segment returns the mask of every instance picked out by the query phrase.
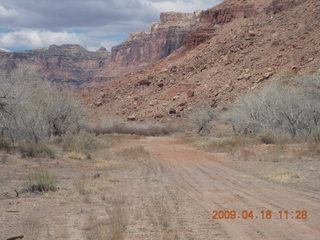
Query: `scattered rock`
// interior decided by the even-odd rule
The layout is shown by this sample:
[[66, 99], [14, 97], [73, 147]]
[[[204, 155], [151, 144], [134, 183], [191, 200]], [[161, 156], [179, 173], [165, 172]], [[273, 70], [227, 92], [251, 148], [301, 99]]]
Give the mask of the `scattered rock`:
[[172, 108], [169, 109], [169, 114], [172, 115], [177, 113], [176, 109]]
[[150, 81], [146, 79], [139, 81], [138, 84], [140, 86], [150, 86], [151, 85], [151, 81]]
[[252, 30], [250, 30], [249, 33], [250, 36], [252, 37], [256, 35], [254, 31]]
[[160, 119], [164, 117], [162, 114], [158, 113], [159, 114], [155, 114], [154, 117], [156, 119]]
[[179, 96], [177, 95], [173, 97], [173, 101], [177, 101], [175, 100], [179, 99]]
[[195, 92], [193, 90], [189, 90], [187, 93], [187, 95], [190, 99], [191, 98], [195, 96]]
[[179, 104], [178, 107], [183, 107], [187, 105], [187, 102], [183, 102]]
[[129, 116], [127, 118], [128, 121], [136, 121], [137, 120], [135, 116], [133, 115]]
[[99, 99], [98, 101], [93, 104], [97, 107], [99, 107], [103, 105], [103, 103], [102, 99]]
[[13, 240], [22, 239], [25, 237], [22, 235], [18, 236], [16, 236], [8, 238], [6, 239], [9, 240]]
[[270, 78], [273, 74], [273, 72], [268, 72], [266, 73], [262, 76], [266, 79]]

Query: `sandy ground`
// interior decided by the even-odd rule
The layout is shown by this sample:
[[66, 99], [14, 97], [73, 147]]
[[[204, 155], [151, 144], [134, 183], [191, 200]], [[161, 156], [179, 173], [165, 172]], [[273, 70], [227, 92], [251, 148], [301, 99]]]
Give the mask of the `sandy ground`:
[[[273, 163], [262, 163], [231, 160], [226, 154], [218, 154], [208, 153], [176, 142], [174, 138], [168, 137], [153, 138], [149, 137], [122, 143], [112, 150], [117, 153], [129, 148], [129, 155], [124, 155], [105, 167], [99, 166], [91, 161], [82, 161], [59, 159], [54, 160], [40, 159], [27, 160], [1, 154], [0, 159], [0, 180], [2, 184], [0, 191], [0, 240], [23, 234], [26, 239], [88, 239], [94, 228], [92, 224], [92, 216], [100, 221], [105, 221], [108, 228], [111, 220], [115, 202], [121, 202], [121, 215], [125, 215], [126, 223], [122, 239], [237, 239], [249, 240], [254, 239], [299, 239], [318, 240], [320, 235], [320, 191], [315, 186], [303, 188], [303, 185], [297, 187], [265, 178], [265, 172], [274, 168]], [[21, 188], [30, 170], [38, 166], [49, 167], [59, 175], [59, 191], [42, 195], [36, 194], [23, 194], [17, 199], [13, 190]], [[237, 219], [211, 219], [213, 210], [236, 210]], [[138, 149], [142, 147], [150, 154], [136, 157], [130, 156], [130, 149]], [[298, 210], [307, 210], [308, 219], [292, 219]], [[241, 219], [242, 211], [254, 212], [253, 219]], [[273, 211], [272, 219], [262, 219], [261, 211]], [[288, 219], [279, 219], [278, 210], [289, 211]], [[318, 163], [312, 163], [312, 172], [319, 171]], [[80, 191], [78, 183], [83, 183], [85, 191]], [[98, 173], [100, 177], [93, 177]]]

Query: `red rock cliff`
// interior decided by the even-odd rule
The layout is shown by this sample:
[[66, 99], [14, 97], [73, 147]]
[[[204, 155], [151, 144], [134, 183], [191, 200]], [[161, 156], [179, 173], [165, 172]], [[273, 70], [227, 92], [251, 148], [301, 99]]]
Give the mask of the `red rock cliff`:
[[112, 53], [111, 60], [113, 64], [124, 67], [129, 66], [146, 66], [153, 62], [165, 57], [172, 53], [173, 51], [182, 46], [184, 39], [188, 34], [193, 26], [198, 22], [198, 13], [194, 13], [190, 14], [182, 13], [167, 12], [160, 15], [160, 22], [152, 24], [150, 31], [142, 31], [130, 34], [129, 40], [117, 46], [112, 48]]
[[78, 45], [67, 44], [60, 46], [53, 45], [48, 48], [29, 51], [15, 52], [0, 52], [0, 67], [9, 71], [20, 65], [26, 65], [37, 69], [48, 79], [53, 82], [64, 84], [79, 86], [82, 84], [92, 80], [96, 80], [95, 77], [96, 72], [108, 61], [110, 54], [106, 49], [102, 48], [95, 52], [91, 52]]

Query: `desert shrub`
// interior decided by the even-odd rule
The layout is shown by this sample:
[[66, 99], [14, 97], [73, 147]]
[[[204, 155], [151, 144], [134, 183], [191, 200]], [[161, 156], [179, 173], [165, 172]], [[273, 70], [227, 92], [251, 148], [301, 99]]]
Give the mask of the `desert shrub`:
[[204, 107], [195, 111], [189, 115], [189, 119], [192, 124], [196, 127], [198, 135], [199, 134], [203, 134], [204, 132], [209, 133], [210, 133], [211, 129], [210, 130], [209, 125], [213, 120], [215, 115], [212, 109], [208, 107]]
[[96, 136], [88, 134], [80, 134], [78, 135], [68, 135], [63, 137], [62, 141], [62, 145], [63, 151], [73, 152], [77, 153], [81, 153], [85, 155], [89, 159], [90, 159], [93, 153], [99, 148], [100, 144]]
[[2, 150], [9, 151], [11, 146], [11, 144], [6, 139], [0, 138], [0, 150]]
[[56, 191], [57, 189], [57, 180], [56, 176], [49, 172], [49, 171], [45, 169], [41, 169], [37, 171], [36, 171], [31, 174], [30, 174], [28, 182], [28, 190], [32, 192], [41, 192]]
[[249, 93], [237, 99], [231, 110], [224, 115], [224, 119], [230, 123], [236, 131], [244, 133], [251, 133], [256, 134], [265, 130], [272, 129], [275, 133], [280, 134], [290, 133], [292, 137], [299, 136], [306, 136], [310, 135], [313, 129], [319, 127], [320, 123], [320, 102], [315, 100], [315, 93], [311, 94], [305, 89], [303, 85], [298, 86], [289, 86], [282, 84], [272, 84], [255, 93]]
[[20, 143], [18, 148], [20, 153], [23, 158], [27, 158], [42, 157], [56, 158], [57, 152], [56, 154], [56, 150], [52, 147], [48, 145], [42, 143], [30, 142], [23, 142], [25, 143]]
[[176, 125], [167, 123], [167, 124], [151, 122], [152, 121], [138, 122], [129, 122], [117, 117], [108, 117], [103, 120], [99, 126], [91, 127], [87, 127], [87, 131], [96, 135], [107, 134], [125, 134], [129, 135], [148, 136], [155, 136], [170, 135], [182, 131], [182, 128]]
[[265, 144], [272, 144], [276, 143], [277, 139], [277, 138], [276, 134], [273, 131], [267, 130], [259, 134], [260, 141]]
[[312, 130], [311, 135], [311, 140], [313, 140], [315, 142], [320, 143], [320, 128], [315, 128], [317, 129]]
[[0, 70], [0, 132], [6, 137], [13, 141], [22, 140], [27, 140], [40, 141], [48, 138], [53, 135], [61, 135], [70, 132], [77, 132], [82, 125], [84, 115], [80, 104], [73, 100], [71, 92], [59, 90], [40, 77], [38, 73], [29, 68], [19, 67], [17, 69], [9, 73]]

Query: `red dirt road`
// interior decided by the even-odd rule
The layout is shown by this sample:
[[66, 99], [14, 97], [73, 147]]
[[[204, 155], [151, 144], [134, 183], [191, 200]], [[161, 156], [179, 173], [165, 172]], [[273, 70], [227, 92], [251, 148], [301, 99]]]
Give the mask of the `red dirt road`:
[[[225, 163], [227, 160], [225, 155], [221, 154], [213, 154], [194, 149], [187, 146], [175, 143], [174, 139], [167, 137], [161, 138], [150, 138], [139, 140], [139, 144], [143, 145], [150, 153], [155, 162], [157, 171], [161, 172], [168, 180], [197, 203], [200, 212], [204, 209], [208, 212], [208, 216], [212, 216], [211, 212], [214, 210], [235, 210], [240, 216], [242, 211], [254, 211], [254, 218], [245, 219], [237, 218], [233, 220], [209, 220], [214, 222], [219, 226], [216, 230], [218, 234], [211, 239], [233, 239], [237, 240], [278, 239], [297, 239], [316, 240], [320, 239], [320, 193], [293, 189], [282, 185], [266, 181], [243, 173], [228, 167]], [[307, 220], [294, 219], [297, 210], [305, 210], [309, 213]], [[271, 219], [262, 219], [261, 211], [271, 210], [273, 214]], [[279, 210], [289, 211], [288, 219], [279, 219]]]

